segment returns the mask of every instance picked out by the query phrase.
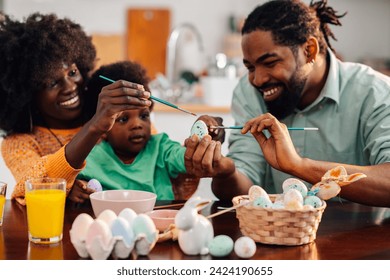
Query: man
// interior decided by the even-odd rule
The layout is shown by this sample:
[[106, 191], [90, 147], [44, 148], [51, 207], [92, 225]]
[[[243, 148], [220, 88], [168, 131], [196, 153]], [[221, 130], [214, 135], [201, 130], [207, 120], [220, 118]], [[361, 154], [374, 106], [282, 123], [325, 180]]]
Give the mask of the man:
[[[349, 174], [360, 172], [366, 174], [365, 178], [342, 188], [341, 197], [358, 203], [390, 207], [390, 78], [360, 64], [342, 62], [338, 60], [329, 42], [329, 37], [335, 38], [328, 27], [328, 23], [340, 25], [339, 16], [324, 0], [307, 5], [299, 1], [274, 0], [259, 6], [249, 14], [242, 29], [242, 39], [243, 61], [249, 73], [241, 79], [234, 92], [232, 104], [232, 114], [237, 125], [245, 125], [241, 131], [232, 131], [229, 141], [229, 153], [227, 158], [217, 154], [218, 161], [211, 161], [215, 145], [207, 138], [199, 142], [193, 138], [185, 141], [188, 148], [186, 156], [187, 170], [207, 170], [213, 178], [212, 189], [219, 198], [230, 198], [235, 195], [247, 193], [249, 187], [254, 184], [262, 185], [269, 193], [281, 193], [281, 183], [288, 177], [298, 177], [311, 185], [320, 181], [325, 172], [342, 164]], [[286, 127], [318, 127], [320, 131], [288, 131]]]

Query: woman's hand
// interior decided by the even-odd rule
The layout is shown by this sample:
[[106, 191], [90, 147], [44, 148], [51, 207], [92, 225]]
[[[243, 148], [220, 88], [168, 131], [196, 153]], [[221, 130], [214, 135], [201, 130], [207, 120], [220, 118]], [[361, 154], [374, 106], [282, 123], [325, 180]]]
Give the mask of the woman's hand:
[[[297, 153], [294, 146], [287, 128], [286, 125], [280, 122], [271, 114], [267, 113], [259, 116], [248, 121], [242, 129], [241, 133], [245, 134], [250, 131], [259, 144], [268, 163], [273, 167], [284, 172], [289, 173], [294, 170], [295, 167], [299, 165], [302, 159]], [[268, 139], [263, 131], [263, 130], [267, 129], [271, 135]]]
[[207, 125], [209, 134], [212, 138], [212, 140], [218, 141], [222, 143], [224, 143], [225, 139], [225, 131], [224, 129], [220, 129], [210, 128], [212, 126], [223, 126], [223, 120], [221, 117], [217, 117], [206, 115], [202, 115], [196, 120], [202, 120]]
[[76, 203], [83, 203], [87, 200], [89, 200], [89, 195], [96, 191], [87, 187], [87, 182], [82, 180], [75, 180], [75, 181], [71, 190], [68, 196], [68, 199]]
[[144, 90], [144, 86], [123, 80], [119, 80], [104, 87], [99, 95], [96, 112], [91, 121], [91, 125], [100, 133], [104, 133], [110, 130], [114, 124], [116, 117], [117, 119], [118, 114], [125, 110], [142, 108], [151, 106], [150, 93]]
[[194, 135], [190, 138], [187, 138], [185, 141], [186, 150], [185, 155], [185, 164], [187, 173], [200, 177], [209, 177], [228, 176], [232, 174], [235, 170], [235, 166], [232, 159], [222, 156], [221, 151], [221, 142], [212, 140], [210, 135], [206, 135], [199, 141], [198, 135]]

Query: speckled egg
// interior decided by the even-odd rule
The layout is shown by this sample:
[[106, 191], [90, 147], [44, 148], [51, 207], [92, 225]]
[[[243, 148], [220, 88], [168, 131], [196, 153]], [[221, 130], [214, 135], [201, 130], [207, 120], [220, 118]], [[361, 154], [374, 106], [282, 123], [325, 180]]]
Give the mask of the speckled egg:
[[212, 256], [217, 257], [223, 257], [229, 255], [233, 250], [234, 243], [231, 237], [230, 237], [226, 235], [220, 235], [216, 236], [210, 241], [209, 246], [209, 252]]
[[314, 207], [314, 208], [318, 208], [322, 206], [322, 202], [320, 198], [316, 196], [307, 196], [304, 200], [304, 205], [310, 205]]
[[234, 251], [237, 256], [243, 259], [247, 259], [252, 257], [256, 252], [257, 247], [255, 241], [251, 238], [247, 236], [243, 236], [239, 238], [235, 241], [234, 247]]
[[208, 130], [207, 126], [205, 122], [201, 120], [197, 120], [193, 125], [191, 129], [191, 136], [195, 134], [201, 139], [204, 137], [202, 136], [208, 135]]
[[306, 197], [308, 192], [307, 186], [301, 181], [299, 179], [293, 178], [289, 178], [285, 180], [282, 185], [283, 193], [285, 193], [290, 189], [295, 189], [299, 191], [301, 193], [302, 197]]
[[267, 196], [261, 196], [259, 197], [258, 197], [252, 202], [253, 206], [267, 208], [272, 208], [273, 204], [269, 197]]
[[87, 186], [87, 187], [96, 191], [102, 191], [103, 189], [101, 183], [96, 179], [92, 179], [88, 181]]

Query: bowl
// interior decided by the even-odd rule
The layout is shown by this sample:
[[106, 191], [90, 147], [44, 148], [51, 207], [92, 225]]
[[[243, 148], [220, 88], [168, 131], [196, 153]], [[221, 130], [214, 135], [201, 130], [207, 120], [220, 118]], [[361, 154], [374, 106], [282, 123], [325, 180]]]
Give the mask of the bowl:
[[156, 227], [159, 231], [163, 231], [169, 227], [169, 225], [174, 224], [175, 217], [179, 210], [173, 209], [162, 209], [160, 210], [154, 210], [146, 213], [153, 221]]
[[128, 208], [132, 209], [138, 214], [147, 212], [152, 211], [156, 202], [157, 195], [151, 192], [135, 190], [105, 190], [107, 191], [95, 192], [90, 195], [90, 199], [93, 210], [95, 217], [98, 217], [101, 212], [107, 209], [111, 209], [118, 215], [123, 209]]

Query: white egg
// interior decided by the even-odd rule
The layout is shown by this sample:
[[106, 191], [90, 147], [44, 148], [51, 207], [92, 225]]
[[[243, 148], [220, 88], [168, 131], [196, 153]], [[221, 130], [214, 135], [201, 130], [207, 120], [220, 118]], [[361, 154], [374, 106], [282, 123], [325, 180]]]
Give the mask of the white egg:
[[116, 213], [113, 210], [107, 209], [103, 211], [102, 211], [97, 218], [97, 219], [102, 221], [104, 222], [110, 227], [112, 222], [117, 218], [117, 217]]
[[234, 251], [237, 256], [243, 259], [247, 259], [252, 257], [256, 252], [257, 247], [255, 242], [252, 238], [245, 236], [241, 236], [243, 237], [238, 238], [234, 244]]
[[89, 215], [85, 213], [83, 213], [78, 215], [72, 224], [71, 228], [69, 233], [71, 242], [75, 248], [79, 256], [83, 258], [87, 258], [89, 256], [88, 252], [86, 248], [86, 242], [85, 242], [88, 230], [90, 226], [93, 222], [93, 218]]

